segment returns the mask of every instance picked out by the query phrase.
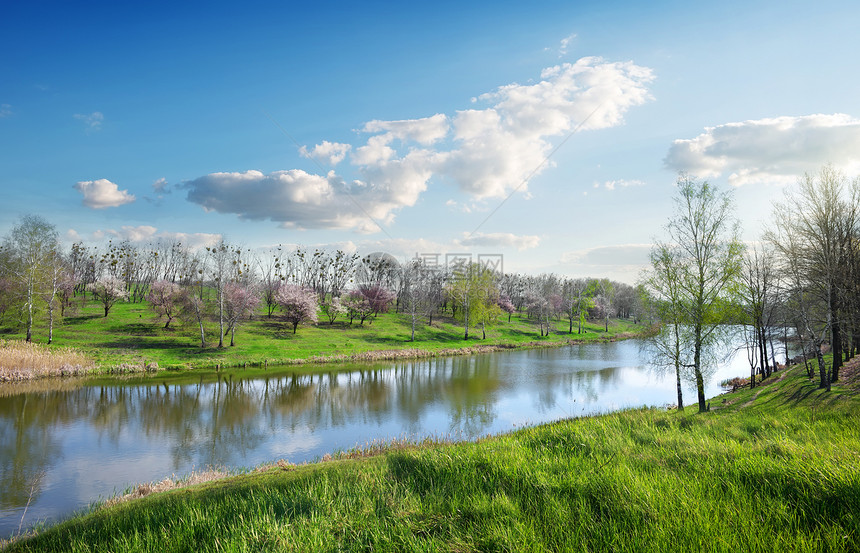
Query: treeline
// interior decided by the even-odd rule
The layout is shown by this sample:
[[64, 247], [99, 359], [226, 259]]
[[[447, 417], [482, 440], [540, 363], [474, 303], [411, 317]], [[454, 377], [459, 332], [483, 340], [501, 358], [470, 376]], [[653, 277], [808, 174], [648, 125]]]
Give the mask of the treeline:
[[[829, 390], [832, 382], [838, 381], [844, 361], [855, 355], [860, 347], [860, 178], [851, 179], [828, 165], [816, 174], [803, 174], [795, 188], [787, 189], [783, 202], [776, 203], [761, 241], [746, 245], [739, 240], [740, 226], [734, 218], [731, 195], [684, 175], [679, 178], [675, 212], [667, 226], [668, 240], [656, 243], [651, 252], [651, 267], [642, 280], [657, 317], [662, 321], [662, 332], [652, 340], [661, 362], [675, 369], [679, 408], [684, 408], [680, 382], [685, 378], [696, 384], [700, 410], [706, 410], [702, 382], [709, 360], [725, 336], [727, 324], [743, 324], [750, 368], [750, 387], [756, 387], [756, 378], [767, 378], [778, 367], [777, 344], [795, 340], [811, 379], [814, 369], [809, 359], [817, 360], [819, 387]], [[828, 368], [824, 356], [829, 347], [833, 361]]]
[[406, 316], [411, 323], [411, 340], [420, 324], [432, 324], [434, 317], [450, 317], [462, 323], [465, 340], [471, 330], [479, 329], [485, 339], [487, 326], [505, 323], [515, 312], [536, 322], [540, 336], [549, 335], [552, 324], [567, 320], [569, 333], [581, 333], [585, 320], [601, 320], [607, 331], [610, 318], [642, 318], [647, 303], [643, 298], [643, 289], [605, 279], [561, 277], [553, 274], [531, 275], [501, 273], [472, 261], [442, 267], [418, 258], [400, 261], [384, 253], [364, 257], [340, 250], [277, 247], [259, 252], [223, 241], [195, 250], [178, 241], [163, 240], [146, 244], [123, 241], [98, 247], [78, 242], [63, 252], [54, 226], [38, 216], [24, 216], [0, 246], [0, 323], [25, 327], [27, 341], [33, 340], [33, 329], [40, 318], [47, 323], [49, 344], [53, 341], [53, 329], [67, 312], [94, 300], [99, 303], [106, 318], [117, 302], [147, 303], [168, 329], [177, 318], [198, 329], [201, 348], [207, 346], [207, 327], [217, 322], [217, 345], [222, 348], [228, 335], [232, 346], [239, 326], [254, 317], [277, 318], [297, 331], [299, 325], [323, 322], [332, 325], [339, 319], [363, 325], [391, 309]]

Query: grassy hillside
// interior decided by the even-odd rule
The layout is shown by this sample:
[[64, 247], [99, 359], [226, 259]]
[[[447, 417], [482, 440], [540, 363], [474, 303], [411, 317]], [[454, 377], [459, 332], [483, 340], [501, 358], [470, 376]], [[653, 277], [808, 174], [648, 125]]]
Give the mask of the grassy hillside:
[[12, 545], [10, 551], [696, 551], [857, 551], [860, 535], [860, 401], [855, 389], [837, 385], [831, 393], [819, 391], [800, 367], [780, 372], [761, 387], [714, 399], [714, 411], [706, 414], [644, 409], [554, 423], [472, 443], [392, 447], [382, 454], [364, 457], [356, 452], [312, 465], [294, 467], [284, 462], [262, 471], [103, 508], [61, 524], [36, 537]]
[[[644, 327], [628, 321], [612, 321], [607, 334], [602, 323], [586, 323], [583, 334], [568, 334], [566, 322], [557, 321], [551, 336], [540, 338], [537, 324], [515, 315], [509, 324], [505, 316], [487, 328], [487, 339], [482, 341], [480, 329], [471, 329], [469, 341], [463, 340], [463, 328], [453, 319], [434, 317], [432, 327], [423, 322], [416, 329], [416, 342], [410, 342], [411, 323], [406, 315], [393, 313], [384, 314], [362, 325], [340, 319], [332, 325], [326, 321], [312, 326], [300, 326], [294, 335], [291, 326], [280, 321], [276, 316], [270, 319], [261, 314], [251, 321], [245, 321], [236, 333], [235, 347], [229, 347], [230, 337], [225, 337], [225, 348], [218, 348], [217, 323], [206, 324], [207, 347], [200, 348], [199, 327], [194, 323], [185, 323], [175, 320], [167, 330], [163, 328], [165, 320], [158, 320], [146, 303], [119, 303], [113, 307], [108, 317], [104, 317], [103, 307], [93, 301], [81, 306], [77, 302], [75, 314], [69, 314], [55, 330], [53, 348], [72, 347], [90, 356], [98, 367], [115, 368], [124, 365], [133, 370], [156, 362], [160, 368], [238, 366], [265, 363], [273, 364], [344, 355], [348, 356], [383, 350], [420, 350], [424, 352], [437, 352], [452, 348], [481, 347], [491, 345], [521, 346], [532, 343], [565, 343], [569, 340], [595, 341], [645, 331]], [[0, 329], [0, 336], [9, 339], [24, 339], [23, 329], [7, 326]], [[34, 330], [34, 341], [46, 342], [47, 330], [42, 325]]]

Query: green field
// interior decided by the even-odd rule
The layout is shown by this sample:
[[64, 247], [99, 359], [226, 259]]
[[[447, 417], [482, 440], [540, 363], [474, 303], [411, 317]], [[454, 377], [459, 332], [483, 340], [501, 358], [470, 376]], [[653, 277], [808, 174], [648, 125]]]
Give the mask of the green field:
[[[425, 355], [429, 352], [446, 353], [448, 349], [477, 348], [494, 345], [516, 347], [563, 344], [572, 339], [585, 342], [611, 339], [644, 332], [647, 328], [627, 320], [613, 320], [607, 334], [601, 321], [584, 325], [583, 334], [568, 334], [568, 321], [554, 321], [554, 331], [547, 337], [540, 337], [537, 323], [515, 314], [510, 323], [502, 316], [496, 324], [487, 327], [487, 338], [482, 341], [480, 328], [471, 328], [469, 341], [464, 340], [462, 325], [450, 318], [434, 316], [432, 327], [425, 322], [416, 326], [416, 342], [410, 342], [411, 323], [407, 315], [394, 313], [381, 314], [371, 322], [349, 324], [347, 319], [338, 319], [333, 325], [324, 320], [315, 325], [300, 325], [295, 335], [292, 326], [279, 320], [276, 313], [271, 319], [261, 313], [252, 320], [243, 322], [235, 334], [235, 346], [229, 347], [230, 337], [225, 335], [225, 347], [218, 348], [218, 323], [209, 322], [206, 326], [207, 347], [201, 349], [199, 328], [195, 322], [173, 321], [168, 329], [163, 328], [165, 320], [157, 318], [146, 303], [119, 303], [112, 308], [108, 317], [104, 317], [103, 308], [96, 302], [81, 303], [77, 300], [74, 314], [69, 313], [55, 329], [53, 347], [73, 347], [91, 356], [99, 368], [107, 370], [124, 366], [132, 371], [156, 362], [161, 369], [229, 367], [292, 363], [298, 360], [327, 361], [358, 355], [371, 360], [379, 357], [369, 352], [404, 350], [415, 350], [414, 355]], [[23, 328], [7, 325], [0, 329], [2, 339], [24, 339]], [[34, 341], [47, 342], [47, 327], [41, 319], [34, 331]]]
[[378, 455], [342, 454], [329, 461], [295, 467], [283, 463], [264, 470], [95, 510], [11, 545], [10, 551], [729, 551], [856, 551], [860, 540], [860, 404], [856, 390], [836, 385], [831, 393], [820, 391], [799, 366], [771, 377], [762, 387], [714, 399], [714, 411], [704, 414], [648, 408], [553, 423], [471, 443], [394, 446]]

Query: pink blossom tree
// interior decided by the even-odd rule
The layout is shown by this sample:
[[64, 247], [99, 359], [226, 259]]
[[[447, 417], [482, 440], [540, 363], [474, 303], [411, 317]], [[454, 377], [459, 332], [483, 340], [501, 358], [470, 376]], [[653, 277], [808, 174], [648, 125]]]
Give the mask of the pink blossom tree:
[[300, 323], [317, 323], [318, 301], [317, 294], [313, 290], [290, 284], [284, 284], [279, 287], [275, 295], [275, 299], [282, 311], [284, 320], [293, 324], [293, 332], [296, 333], [297, 327]]
[[502, 311], [508, 314], [508, 322], [512, 321], [511, 320], [511, 316], [516, 310], [516, 309], [510, 298], [506, 295], [501, 295], [498, 300], [497, 304]]
[[229, 283], [224, 287], [225, 310], [227, 326], [227, 330], [230, 334], [230, 346], [234, 346], [235, 332], [241, 321], [246, 318], [250, 318], [257, 309], [261, 302], [260, 294], [252, 286], [246, 286], [236, 283]]
[[342, 301], [347, 310], [347, 315], [350, 320], [350, 325], [357, 317], [361, 324], [373, 315], [374, 311], [370, 301], [358, 290], [353, 290], [347, 294]]
[[159, 318], [166, 317], [167, 321], [163, 328], [168, 329], [171, 322], [177, 315], [181, 306], [182, 291], [179, 285], [163, 280], [159, 280], [152, 283], [146, 298], [149, 303], [151, 308], [155, 311]]
[[361, 294], [369, 303], [374, 315], [381, 313], [386, 313], [390, 305], [395, 300], [395, 293], [378, 284], [373, 285], [363, 286], [358, 290]]

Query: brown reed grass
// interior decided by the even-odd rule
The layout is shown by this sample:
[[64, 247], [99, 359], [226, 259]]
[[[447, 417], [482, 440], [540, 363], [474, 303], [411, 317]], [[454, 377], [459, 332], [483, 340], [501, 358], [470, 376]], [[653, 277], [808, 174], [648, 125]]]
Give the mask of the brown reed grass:
[[0, 382], [20, 381], [52, 376], [75, 376], [85, 374], [95, 367], [94, 361], [86, 355], [72, 348], [66, 347], [60, 347], [56, 348], [41, 344], [29, 343], [17, 340], [0, 340]]

